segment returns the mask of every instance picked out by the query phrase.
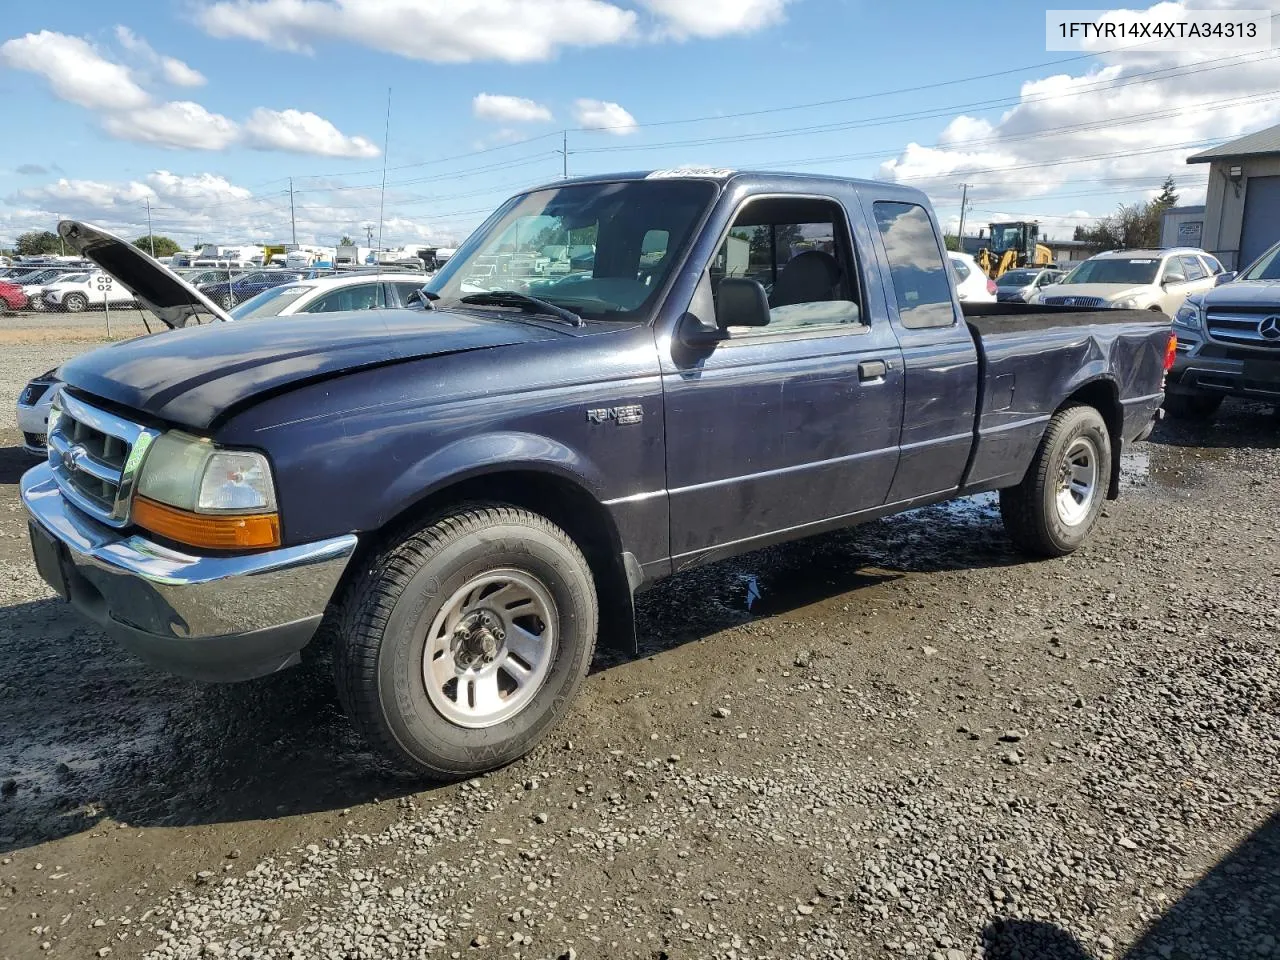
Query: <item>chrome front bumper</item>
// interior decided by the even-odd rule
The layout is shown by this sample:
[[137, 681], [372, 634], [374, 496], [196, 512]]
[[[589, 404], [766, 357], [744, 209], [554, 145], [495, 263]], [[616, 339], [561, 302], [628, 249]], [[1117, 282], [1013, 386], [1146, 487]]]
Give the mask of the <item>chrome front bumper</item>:
[[119, 643], [146, 660], [170, 672], [200, 680], [235, 681], [264, 675], [297, 663], [301, 649], [310, 641], [357, 545], [357, 537], [346, 535], [319, 542], [245, 555], [200, 556], [187, 554], [94, 522], [64, 499], [47, 463], [29, 470], [21, 479], [21, 497], [30, 515], [33, 551], [41, 576], [80, 611], [103, 626]]

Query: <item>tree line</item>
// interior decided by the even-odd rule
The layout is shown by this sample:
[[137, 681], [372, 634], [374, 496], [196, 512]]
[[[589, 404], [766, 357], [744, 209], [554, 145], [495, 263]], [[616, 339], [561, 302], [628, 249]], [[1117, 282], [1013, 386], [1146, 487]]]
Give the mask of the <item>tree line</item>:
[[[12, 252], [20, 256], [39, 256], [62, 255], [67, 253], [64, 242], [57, 233], [50, 231], [31, 231], [18, 236]], [[176, 241], [164, 235], [143, 236], [133, 240], [133, 245], [144, 252], [151, 253], [153, 241], [156, 258], [170, 256], [182, 250], [182, 246]]]
[[1179, 199], [1173, 177], [1169, 176], [1165, 180], [1160, 194], [1151, 200], [1132, 204], [1121, 204], [1115, 213], [1102, 218], [1093, 226], [1076, 226], [1073, 239], [1091, 242], [1105, 250], [1116, 249], [1152, 249], [1161, 247], [1162, 222], [1163, 214], [1169, 209], [1177, 205]]

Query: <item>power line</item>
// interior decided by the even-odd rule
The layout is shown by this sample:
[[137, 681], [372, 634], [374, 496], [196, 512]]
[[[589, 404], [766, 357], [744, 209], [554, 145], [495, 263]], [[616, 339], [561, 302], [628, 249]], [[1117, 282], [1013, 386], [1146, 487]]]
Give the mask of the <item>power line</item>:
[[[629, 129], [734, 119], [876, 99], [973, 82], [1037, 70], [1069, 63], [1098, 58], [1113, 53], [1130, 53], [1160, 40], [1155, 40], [1120, 48], [1094, 51], [1069, 57], [998, 71], [913, 86], [846, 97], [733, 113], [682, 119], [652, 121], [641, 123], [576, 128], [574, 132], [594, 132], [618, 129]], [[1280, 13], [1271, 15], [1272, 20], [1280, 19]]]
[[[577, 153], [595, 153], [637, 152], [678, 147], [703, 146], [725, 143], [742, 143], [835, 132], [935, 118], [971, 109], [1034, 104], [1124, 88], [1142, 82], [1149, 82], [1153, 74], [1180, 70], [1164, 78], [1189, 76], [1242, 65], [1240, 59], [1244, 54], [1220, 59], [1237, 61], [1208, 67], [1168, 68], [1136, 75], [1116, 81], [1101, 81], [1057, 93], [1030, 98], [1010, 97], [956, 104], [926, 110], [889, 114], [855, 120], [742, 134], [645, 144], [607, 146], [581, 149]], [[1280, 56], [1280, 51], [1247, 62], [1275, 61]]]

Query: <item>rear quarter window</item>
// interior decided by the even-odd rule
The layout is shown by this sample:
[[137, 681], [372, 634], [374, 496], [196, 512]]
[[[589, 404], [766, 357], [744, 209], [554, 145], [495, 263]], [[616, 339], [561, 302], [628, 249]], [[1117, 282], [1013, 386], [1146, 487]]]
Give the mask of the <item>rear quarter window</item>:
[[924, 208], [916, 204], [893, 201], [878, 201], [873, 204], [874, 214], [889, 264], [899, 315], [904, 326], [911, 329], [945, 327], [955, 324], [951, 284], [932, 222]]

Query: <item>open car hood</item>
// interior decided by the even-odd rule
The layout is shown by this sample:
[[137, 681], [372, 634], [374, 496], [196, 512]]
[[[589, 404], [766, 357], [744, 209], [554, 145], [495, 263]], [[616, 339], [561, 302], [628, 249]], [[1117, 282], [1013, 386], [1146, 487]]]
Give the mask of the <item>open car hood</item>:
[[230, 315], [172, 271], [130, 243], [100, 228], [74, 220], [64, 220], [59, 223], [58, 232], [69, 246], [107, 272], [132, 293], [141, 304], [171, 329], [182, 328], [202, 316], [224, 321], [232, 320]]

